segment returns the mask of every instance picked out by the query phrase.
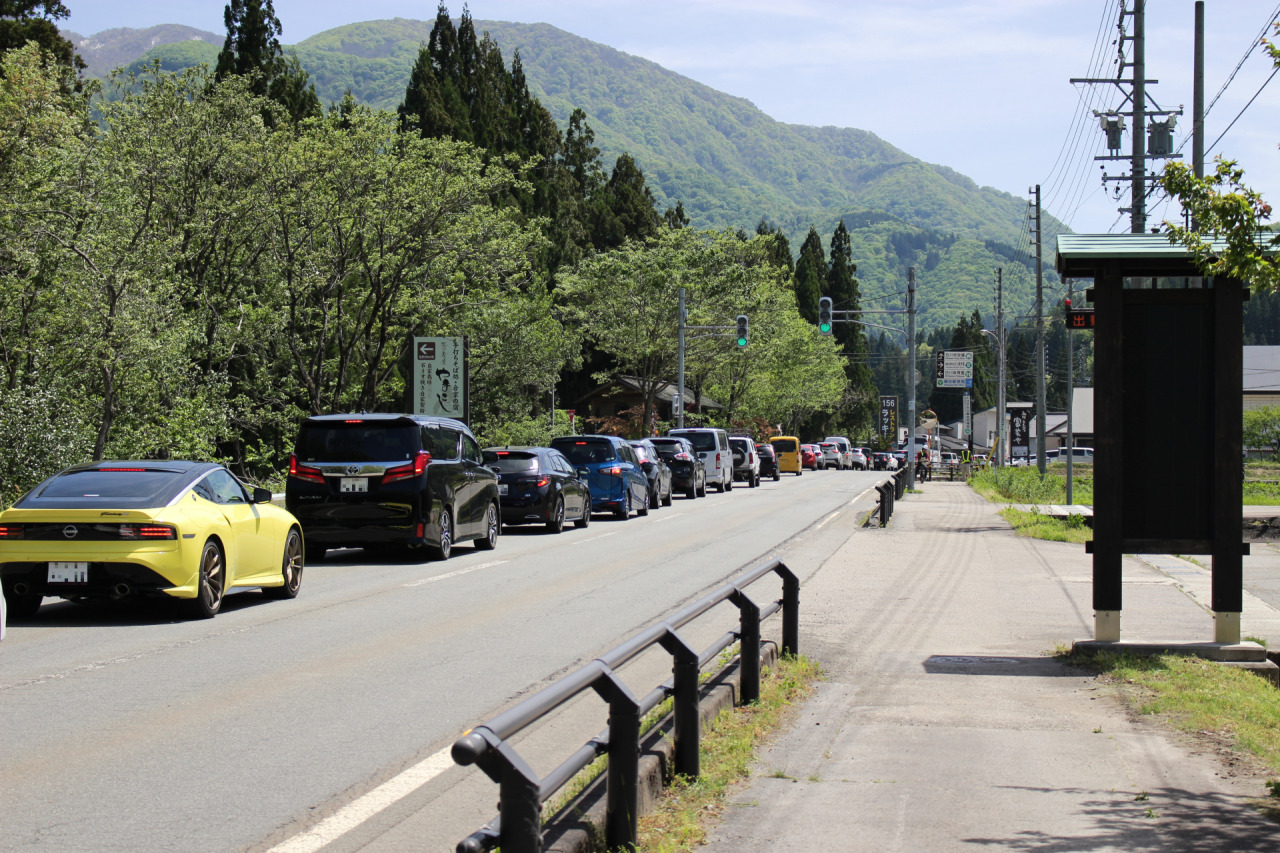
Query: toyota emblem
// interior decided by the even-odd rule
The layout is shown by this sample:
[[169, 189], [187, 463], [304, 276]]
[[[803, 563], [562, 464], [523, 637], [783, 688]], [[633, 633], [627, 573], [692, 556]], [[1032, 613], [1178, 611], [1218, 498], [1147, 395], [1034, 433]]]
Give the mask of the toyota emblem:
[[360, 473], [360, 467], [355, 465], [351, 465], [347, 467], [346, 472], [349, 476], [354, 476]]
[[65, 539], [72, 539], [76, 537], [79, 529], [74, 525], [68, 525], [62, 530]]

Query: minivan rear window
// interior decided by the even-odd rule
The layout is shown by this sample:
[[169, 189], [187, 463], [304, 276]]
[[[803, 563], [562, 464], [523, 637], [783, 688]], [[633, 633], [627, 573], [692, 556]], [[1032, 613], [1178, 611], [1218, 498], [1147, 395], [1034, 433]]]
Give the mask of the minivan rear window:
[[537, 454], [519, 451], [503, 451], [497, 452], [485, 450], [483, 454], [484, 462], [492, 468], [502, 473], [510, 474], [537, 471], [539, 466]]
[[796, 442], [791, 439], [775, 439], [771, 442], [777, 451], [782, 452], [796, 452]]
[[419, 427], [416, 423], [363, 421], [358, 423], [329, 423], [305, 424], [300, 431], [296, 452], [299, 458], [308, 462], [385, 462], [411, 459], [418, 450]]
[[573, 465], [582, 465], [614, 461], [616, 456], [613, 444], [607, 441], [587, 439], [553, 439], [552, 446], [566, 456]]
[[702, 452], [713, 451], [717, 449], [716, 434], [712, 432], [693, 432], [689, 433], [682, 433], [681, 436], [691, 441], [695, 450]]

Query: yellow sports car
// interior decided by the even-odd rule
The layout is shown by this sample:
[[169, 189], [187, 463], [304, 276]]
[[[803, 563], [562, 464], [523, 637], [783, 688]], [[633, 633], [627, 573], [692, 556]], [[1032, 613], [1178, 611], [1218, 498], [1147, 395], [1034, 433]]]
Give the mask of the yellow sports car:
[[196, 616], [210, 618], [217, 614], [228, 589], [257, 586], [270, 597], [293, 598], [299, 592], [305, 551], [300, 527], [292, 514], [271, 504], [270, 490], [246, 487], [222, 465], [184, 461], [92, 462], [71, 467], [42, 482], [0, 515], [0, 579], [12, 619], [34, 616], [45, 595], [73, 599], [154, 596], [184, 599]]

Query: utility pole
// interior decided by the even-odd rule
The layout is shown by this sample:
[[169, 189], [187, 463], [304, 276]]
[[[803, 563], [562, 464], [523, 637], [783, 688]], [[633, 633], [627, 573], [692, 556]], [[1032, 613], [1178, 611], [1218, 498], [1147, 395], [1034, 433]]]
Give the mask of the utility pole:
[[1046, 472], [1046, 378], [1042, 258], [1040, 185], [1035, 185], [1034, 190], [1034, 236], [1036, 255], [1036, 335], [1037, 397], [1036, 401], [1037, 415], [1037, 435], [1036, 446], [1038, 471], [1043, 476]]
[[907, 463], [908, 467], [907, 482], [913, 489], [915, 484], [915, 454], [916, 402], [916, 382], [915, 378], [917, 353], [915, 325], [915, 295], [916, 287], [914, 266], [908, 268], [907, 304], [908, 326], [908, 417], [908, 442]]
[[1007, 348], [1005, 323], [1003, 314], [1002, 291], [1002, 267], [997, 269], [997, 343], [999, 347], [998, 360], [998, 376], [999, 380], [998, 399], [998, 424], [997, 441], [998, 457], [995, 465], [1002, 467], [1006, 449], [1006, 431], [1005, 427], [1007, 400], [1007, 381], [1006, 370]]
[[[1146, 209], [1145, 205], [1146, 191], [1145, 170], [1146, 150], [1145, 118], [1146, 114], [1145, 75], [1145, 0], [1134, 0], [1134, 8], [1131, 14], [1133, 19], [1133, 105], [1134, 131], [1132, 135], [1131, 192], [1131, 232], [1137, 234], [1146, 232]], [[1043, 450], [1041, 450], [1041, 473], [1044, 473]]]
[[676, 420], [677, 428], [684, 428], [685, 369], [685, 333], [686, 315], [685, 300], [686, 288], [680, 287], [678, 295], [678, 385], [676, 399]]
[[[1118, 28], [1118, 71], [1114, 78], [1070, 78], [1072, 84], [1114, 84], [1124, 96], [1123, 104], [1128, 103], [1133, 108], [1126, 110], [1114, 108], [1104, 112], [1094, 111], [1106, 136], [1108, 154], [1094, 157], [1095, 161], [1128, 161], [1130, 174], [1110, 175], [1102, 165], [1104, 187], [1110, 182], [1131, 181], [1130, 206], [1118, 210], [1130, 213], [1131, 233], [1144, 233], [1146, 229], [1146, 161], [1172, 157], [1172, 138], [1177, 116], [1182, 114], [1182, 109], [1164, 110], [1150, 96], [1147, 86], [1160, 81], [1145, 78], [1145, 0], [1132, 0], [1133, 10], [1128, 9], [1128, 0], [1121, 0]], [[1131, 150], [1128, 155], [1120, 154], [1123, 133], [1127, 130], [1124, 117], [1132, 117]], [[1126, 18], [1132, 19], [1132, 35], [1126, 35]], [[1126, 46], [1132, 44], [1132, 61], [1126, 60]], [[1125, 79], [1126, 70], [1132, 70], [1132, 77]], [[1120, 198], [1120, 188], [1116, 186], [1116, 200]], [[1148, 132], [1151, 143], [1148, 151]], [[1155, 108], [1148, 108], [1149, 100]]]
[[1196, 178], [1203, 178], [1204, 174], [1204, 25], [1204, 0], [1196, 0], [1194, 12], [1193, 94], [1193, 170]]

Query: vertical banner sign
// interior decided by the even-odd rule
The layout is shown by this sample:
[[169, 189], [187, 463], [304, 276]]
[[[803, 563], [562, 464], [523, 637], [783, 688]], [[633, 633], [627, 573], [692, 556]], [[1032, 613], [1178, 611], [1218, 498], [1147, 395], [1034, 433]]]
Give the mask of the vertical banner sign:
[[415, 414], [448, 417], [466, 421], [468, 417], [468, 372], [464, 337], [440, 337], [428, 338], [414, 337], [413, 401]]
[[880, 436], [896, 436], [898, 425], [898, 396], [880, 396], [881, 404], [879, 426]]
[[972, 435], [972, 420], [971, 395], [966, 391], [963, 398], [963, 434], [967, 437]]
[[1033, 407], [1020, 407], [1009, 409], [1010, 423], [1010, 430], [1009, 443], [1011, 458], [1015, 460], [1021, 459], [1025, 461], [1029, 458], [1029, 434]]

